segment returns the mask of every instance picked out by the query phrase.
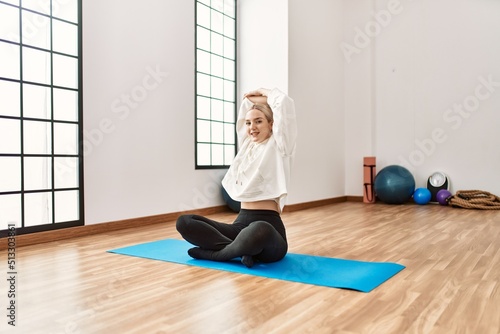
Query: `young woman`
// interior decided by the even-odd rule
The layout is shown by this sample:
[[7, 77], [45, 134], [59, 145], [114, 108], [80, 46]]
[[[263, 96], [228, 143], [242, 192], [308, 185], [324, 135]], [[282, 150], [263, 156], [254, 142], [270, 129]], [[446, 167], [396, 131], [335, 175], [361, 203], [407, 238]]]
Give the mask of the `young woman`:
[[224, 188], [233, 200], [241, 202], [241, 209], [235, 221], [231, 224], [220, 223], [198, 215], [183, 215], [178, 218], [176, 227], [184, 239], [196, 246], [188, 251], [189, 255], [194, 258], [218, 261], [227, 261], [237, 257], [248, 267], [253, 267], [254, 261], [273, 262], [281, 260], [286, 254], [288, 248], [285, 229], [280, 214], [285, 204], [290, 176], [291, 161], [294, 154], [297, 130], [294, 103], [292, 99], [278, 89], [261, 89], [246, 93], [239, 111], [238, 119], [236, 125], [239, 145], [240, 149], [222, 182]]

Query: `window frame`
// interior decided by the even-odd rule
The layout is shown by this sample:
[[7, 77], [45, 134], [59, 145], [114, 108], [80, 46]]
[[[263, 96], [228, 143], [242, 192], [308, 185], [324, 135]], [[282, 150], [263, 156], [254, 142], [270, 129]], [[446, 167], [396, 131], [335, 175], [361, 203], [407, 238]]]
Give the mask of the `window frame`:
[[[234, 17], [229, 16], [218, 10], [212, 6], [214, 0], [194, 0], [195, 10], [195, 85], [195, 122], [194, 126], [195, 132], [195, 169], [228, 169], [237, 151], [238, 147], [236, 130], [237, 112], [237, 101], [236, 97], [237, 87], [237, 0], [221, 0], [224, 3], [232, 1], [234, 8]], [[210, 54], [210, 56], [215, 55], [229, 60], [234, 61], [233, 71], [234, 75], [233, 80], [229, 80], [223, 77], [219, 77], [210, 73], [199, 71], [199, 63], [198, 54], [199, 50]], [[199, 19], [198, 5], [209, 7], [207, 9], [216, 11], [226, 17], [231, 17], [234, 21], [234, 39], [224, 33], [219, 33], [212, 30], [212, 26], [208, 27], [199, 24], [198, 17]], [[222, 36], [222, 38], [228, 38], [234, 40], [234, 48], [233, 52], [234, 58], [228, 58], [224, 56], [224, 48], [221, 55], [210, 50], [199, 48], [198, 41], [199, 37], [198, 34], [198, 28], [207, 29], [211, 33], [215, 33]], [[213, 97], [212, 91], [209, 95], [200, 94], [198, 87], [199, 82], [198, 79], [198, 74], [208, 75], [211, 79], [215, 77], [225, 81], [229, 81], [233, 83], [234, 87], [233, 94], [229, 100], [225, 95], [222, 99]], [[233, 103], [232, 114], [232, 121], [220, 120], [215, 120], [212, 116], [211, 110], [209, 118], [200, 117], [198, 98], [206, 98], [212, 101], [218, 101], [222, 103]], [[233, 143], [226, 142], [224, 137], [221, 143], [213, 141], [212, 131], [210, 134], [210, 140], [206, 141], [200, 140], [199, 135], [200, 129], [198, 125], [199, 121], [204, 121], [209, 122], [211, 127], [215, 123], [221, 125], [224, 132], [224, 127], [228, 126], [232, 126], [232, 133]], [[204, 164], [199, 161], [199, 144], [210, 145], [210, 164]], [[222, 164], [213, 164], [213, 154], [212, 149], [215, 145], [221, 145], [223, 151]], [[228, 158], [226, 150], [228, 147], [233, 149], [232, 155]], [[206, 4], [210, 1], [210, 5]]]
[[[20, 179], [21, 183], [18, 190], [6, 191], [0, 191], [0, 197], [6, 195], [20, 195], [20, 222], [15, 222], [15, 234], [19, 235], [60, 229], [84, 225], [84, 197], [83, 154], [84, 150], [83, 121], [83, 96], [82, 91], [83, 85], [82, 44], [82, 0], [76, 0], [76, 23], [57, 15], [56, 10], [62, 5], [55, 0], [51, 0], [49, 13], [23, 6], [21, 1], [16, 4], [0, 0], [1, 5], [16, 8], [19, 12], [19, 21], [18, 40], [0, 39], [1, 44], [19, 47], [19, 78], [0, 77], [1, 82], [19, 83], [19, 115], [15, 116], [0, 113], [0, 118], [19, 121], [19, 146], [19, 153], [10, 153], [0, 152], [0, 157], [8, 157], [19, 158], [20, 166]], [[25, 77], [23, 70], [23, 55], [28, 50], [41, 51], [45, 53], [50, 65], [49, 83], [31, 81]], [[39, 125], [43, 124], [50, 129], [50, 150], [44, 153], [26, 153], [24, 148], [25, 126], [26, 121]], [[23, 16], [26, 12], [48, 20], [48, 40], [46, 47], [40, 47], [24, 41], [23, 34]], [[45, 194], [50, 197], [50, 218], [47, 224], [43, 224], [26, 226], [26, 196], [32, 194]], [[39, 118], [25, 115], [25, 104], [24, 95], [28, 87], [39, 89], [44, 88], [50, 91], [50, 107], [47, 118]], [[36, 189], [27, 189], [25, 184], [26, 176], [26, 161], [31, 158], [43, 158], [51, 161], [47, 172], [50, 176], [47, 187]], [[54, 43], [54, 23], [59, 24], [69, 24], [76, 29], [76, 50], [74, 54], [58, 50]], [[75, 103], [76, 111], [76, 120], [67, 120], [55, 116], [54, 98], [56, 89], [60, 92], [73, 92], [77, 95]], [[64, 60], [74, 59], [77, 78], [73, 87], [67, 83], [55, 82], [54, 56]], [[76, 206], [75, 219], [63, 220], [59, 222], [56, 196], [64, 192], [75, 192], [79, 198], [71, 203]], [[65, 163], [69, 163], [69, 159], [76, 164], [75, 181], [76, 186], [65, 186], [57, 185], [56, 172], [58, 165], [56, 158], [60, 162], [65, 158]], [[55, 140], [55, 128], [62, 128], [67, 125], [76, 126], [75, 153], [70, 153], [59, 151], [66, 142]], [[7, 229], [0, 230], [0, 237], [5, 237], [12, 234], [11, 225], [8, 221]]]

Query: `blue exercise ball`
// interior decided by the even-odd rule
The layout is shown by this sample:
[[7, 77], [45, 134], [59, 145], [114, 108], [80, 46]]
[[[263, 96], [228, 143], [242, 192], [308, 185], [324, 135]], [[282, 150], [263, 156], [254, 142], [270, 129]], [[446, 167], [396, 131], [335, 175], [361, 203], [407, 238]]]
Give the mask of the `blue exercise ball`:
[[375, 177], [374, 186], [374, 190], [377, 197], [382, 201], [388, 204], [402, 204], [410, 200], [415, 190], [415, 180], [412, 174], [404, 167], [396, 165], [390, 165], [380, 170]]
[[227, 206], [233, 211], [238, 213], [240, 211], [241, 207], [241, 203], [232, 199], [227, 192], [224, 187], [220, 187], [222, 188], [222, 196]]
[[425, 188], [417, 188], [414, 193], [413, 196], [415, 203], [422, 205], [428, 204], [431, 198], [431, 193], [429, 189]]

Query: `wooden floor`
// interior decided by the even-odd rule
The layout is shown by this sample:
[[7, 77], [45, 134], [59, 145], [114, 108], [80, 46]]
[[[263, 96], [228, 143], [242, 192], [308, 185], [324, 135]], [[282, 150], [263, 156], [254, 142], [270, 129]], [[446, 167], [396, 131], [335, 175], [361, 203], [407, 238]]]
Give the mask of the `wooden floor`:
[[[467, 210], [435, 205], [420, 206], [411, 204], [400, 206], [348, 202], [284, 214], [291, 252], [372, 261], [393, 261], [408, 267], [370, 293], [322, 287], [249, 276], [107, 253], [109, 249], [167, 238], [179, 238], [172, 221], [133, 230], [125, 230], [32, 246], [17, 248], [18, 271], [16, 333], [299, 333], [500, 333], [500, 211]], [[0, 333], [10, 333], [6, 317], [7, 291], [0, 291], [2, 310]], [[235, 215], [230, 212], [210, 217], [231, 223]], [[7, 255], [2, 251], [0, 262], [2, 267], [7, 268]], [[1, 288], [7, 290], [4, 278]]]

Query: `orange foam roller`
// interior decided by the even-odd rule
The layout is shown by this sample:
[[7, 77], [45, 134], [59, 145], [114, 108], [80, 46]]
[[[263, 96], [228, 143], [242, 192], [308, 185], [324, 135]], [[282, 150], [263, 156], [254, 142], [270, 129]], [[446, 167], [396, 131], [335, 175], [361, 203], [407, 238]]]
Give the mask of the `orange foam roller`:
[[364, 163], [363, 168], [363, 179], [364, 183], [363, 198], [363, 203], [375, 203], [374, 181], [376, 174], [376, 157], [364, 157], [363, 162]]

